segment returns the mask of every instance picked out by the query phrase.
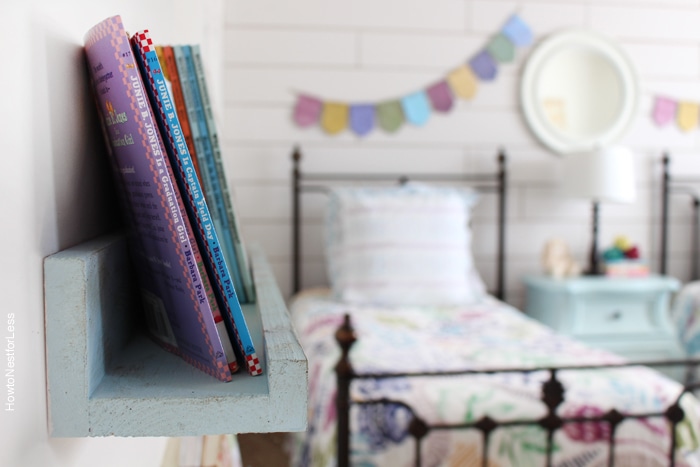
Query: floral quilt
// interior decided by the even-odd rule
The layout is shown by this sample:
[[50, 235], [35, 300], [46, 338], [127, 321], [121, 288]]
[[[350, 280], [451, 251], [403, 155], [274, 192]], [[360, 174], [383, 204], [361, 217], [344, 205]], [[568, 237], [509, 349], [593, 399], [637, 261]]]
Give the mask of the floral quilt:
[[[349, 356], [357, 373], [434, 371], [575, 365], [623, 362], [621, 357], [593, 348], [556, 333], [503, 302], [487, 297], [475, 305], [460, 307], [383, 307], [348, 305], [334, 301], [328, 291], [319, 289], [302, 293], [293, 300], [290, 310], [309, 363], [309, 421], [307, 431], [296, 436], [293, 448], [294, 466], [335, 466], [336, 418], [334, 400], [336, 388], [333, 368], [341, 353], [333, 337], [345, 313], [350, 313], [358, 339]], [[427, 423], [470, 423], [485, 415], [498, 420], [538, 419], [547, 413], [541, 398], [541, 382], [549, 376], [545, 371], [522, 373], [356, 380], [350, 389], [353, 401], [384, 398], [405, 402]], [[558, 376], [565, 388], [565, 402], [558, 408], [561, 416], [601, 414], [613, 408], [624, 413], [660, 412], [677, 400], [683, 390], [680, 384], [651, 369], [637, 366], [613, 369], [559, 371]], [[407, 430], [410, 413], [399, 404], [389, 405], [353, 405], [351, 412], [351, 464], [358, 466], [414, 466], [414, 441]], [[625, 420], [616, 430], [615, 466], [665, 466], [670, 445], [669, 423], [662, 417]], [[609, 426], [605, 423], [567, 423], [554, 436], [553, 466], [607, 466]], [[545, 465], [546, 431], [536, 426], [497, 428], [491, 435], [488, 450], [490, 467]], [[422, 466], [481, 466], [482, 434], [475, 430], [432, 430], [422, 441]], [[677, 427], [676, 466], [700, 466], [700, 402], [687, 393], [680, 398], [686, 417]]]

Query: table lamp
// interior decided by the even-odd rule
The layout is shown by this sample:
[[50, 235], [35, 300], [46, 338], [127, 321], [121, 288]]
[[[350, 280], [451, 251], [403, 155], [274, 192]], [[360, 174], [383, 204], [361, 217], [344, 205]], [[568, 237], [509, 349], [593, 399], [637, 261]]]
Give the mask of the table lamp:
[[592, 240], [588, 267], [585, 272], [588, 275], [597, 275], [602, 273], [599, 263], [598, 242], [599, 206], [600, 202], [627, 203], [635, 202], [636, 191], [634, 155], [629, 148], [618, 146], [603, 148], [593, 152], [572, 154], [564, 156], [561, 186], [565, 195], [570, 197], [585, 199], [592, 201]]

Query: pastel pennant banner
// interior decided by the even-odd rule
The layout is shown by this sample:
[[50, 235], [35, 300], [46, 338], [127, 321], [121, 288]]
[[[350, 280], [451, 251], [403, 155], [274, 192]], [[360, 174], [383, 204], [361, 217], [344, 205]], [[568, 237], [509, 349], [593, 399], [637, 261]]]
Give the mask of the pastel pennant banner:
[[652, 116], [653, 121], [659, 126], [665, 126], [672, 122], [676, 124], [679, 129], [686, 132], [700, 127], [700, 103], [685, 101], [679, 101], [663, 96], [656, 96], [653, 103]]
[[437, 80], [425, 88], [395, 99], [389, 99], [375, 103], [358, 103], [326, 102], [309, 94], [299, 94], [293, 110], [293, 121], [302, 128], [318, 124], [327, 133], [331, 135], [337, 134], [348, 128], [359, 136], [367, 136], [376, 126], [389, 133], [397, 131], [405, 122], [418, 126], [424, 125], [429, 119], [432, 112], [447, 113], [453, 108], [456, 99], [472, 99], [476, 93], [479, 81], [492, 81], [497, 78], [499, 65], [514, 61], [517, 47], [529, 46], [533, 40], [533, 35], [528, 25], [518, 15], [512, 15], [501, 30], [492, 36], [486, 45], [465, 63], [458, 66], [452, 70], [443, 78]]

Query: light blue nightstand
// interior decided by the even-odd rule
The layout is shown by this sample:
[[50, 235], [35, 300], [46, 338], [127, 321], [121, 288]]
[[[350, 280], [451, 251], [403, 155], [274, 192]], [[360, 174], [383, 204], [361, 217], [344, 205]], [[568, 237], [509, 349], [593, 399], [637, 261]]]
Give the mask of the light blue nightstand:
[[674, 278], [662, 276], [652, 276], [641, 278], [610, 278], [603, 276], [583, 276], [574, 278], [558, 279], [546, 276], [530, 276], [525, 278], [526, 292], [525, 313], [559, 332], [573, 337], [592, 346], [607, 349], [632, 360], [657, 360], [684, 357], [683, 352], [677, 341], [669, 320], [669, 307], [672, 295], [680, 286], [680, 282]]

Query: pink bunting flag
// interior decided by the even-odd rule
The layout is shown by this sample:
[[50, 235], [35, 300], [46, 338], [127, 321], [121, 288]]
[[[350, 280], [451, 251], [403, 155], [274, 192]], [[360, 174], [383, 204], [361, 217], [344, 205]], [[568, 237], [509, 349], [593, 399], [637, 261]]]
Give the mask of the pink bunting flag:
[[447, 81], [444, 80], [431, 86], [426, 91], [431, 103], [433, 109], [440, 112], [447, 112], [452, 108], [453, 102], [453, 96], [449, 85]]
[[293, 116], [294, 120], [299, 126], [304, 127], [310, 126], [318, 123], [323, 108], [323, 104], [319, 99], [306, 95], [299, 95], [297, 102], [294, 109], [294, 114]]
[[655, 102], [653, 110], [653, 118], [656, 124], [660, 126], [664, 126], [675, 119], [677, 110], [677, 102], [665, 97], [659, 96], [655, 98]]

